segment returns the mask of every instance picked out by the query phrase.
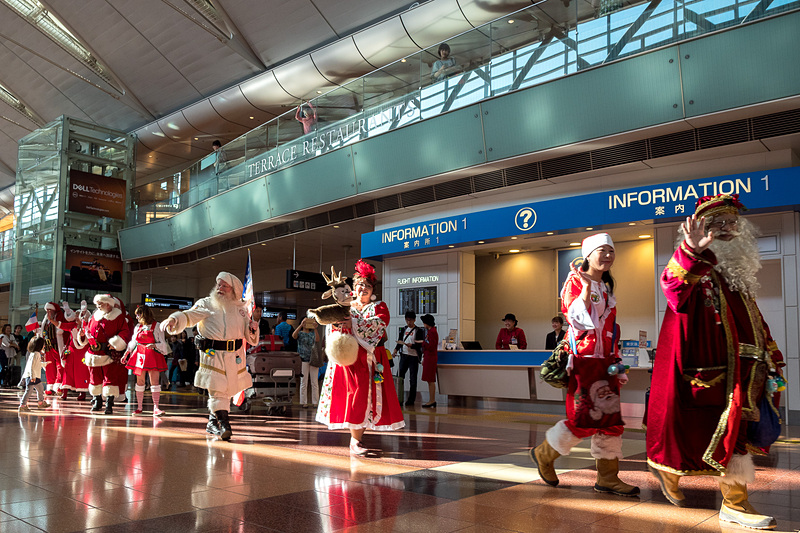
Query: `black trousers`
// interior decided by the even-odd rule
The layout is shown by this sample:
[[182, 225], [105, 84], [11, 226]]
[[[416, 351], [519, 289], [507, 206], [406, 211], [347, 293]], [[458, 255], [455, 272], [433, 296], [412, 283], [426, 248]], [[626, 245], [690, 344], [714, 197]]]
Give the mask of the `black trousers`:
[[399, 372], [399, 376], [405, 379], [406, 372], [410, 371], [410, 384], [409, 393], [406, 399], [406, 404], [411, 405], [415, 402], [416, 398], [417, 390], [418, 374], [420, 362], [420, 358], [416, 356], [401, 354]]

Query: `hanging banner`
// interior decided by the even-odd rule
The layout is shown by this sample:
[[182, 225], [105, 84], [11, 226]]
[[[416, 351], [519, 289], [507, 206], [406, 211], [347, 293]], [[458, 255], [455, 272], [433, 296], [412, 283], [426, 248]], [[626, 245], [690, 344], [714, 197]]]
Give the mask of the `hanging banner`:
[[71, 168], [70, 173], [70, 182], [68, 204], [68, 211], [125, 220], [126, 190], [126, 184], [124, 180], [91, 174]]

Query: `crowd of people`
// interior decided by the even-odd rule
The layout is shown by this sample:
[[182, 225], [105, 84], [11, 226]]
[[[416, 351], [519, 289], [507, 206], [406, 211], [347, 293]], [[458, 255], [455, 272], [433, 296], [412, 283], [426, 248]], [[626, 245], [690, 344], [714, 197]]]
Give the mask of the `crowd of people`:
[[[679, 485], [682, 476], [718, 476], [722, 499], [719, 520], [757, 529], [768, 529], [776, 526], [774, 517], [760, 514], [749, 501], [747, 487], [756, 478], [751, 454], [766, 454], [780, 432], [778, 382], [783, 381], [784, 360], [755, 301], [759, 285], [755, 274], [760, 267], [756, 231], [739, 213], [744, 207], [734, 194], [700, 198], [694, 213], [681, 224], [677, 247], [659, 281], [668, 306], [660, 332], [649, 401], [645, 412], [647, 463], [668, 502], [680, 507], [689, 505]], [[208, 433], [227, 441], [233, 434], [229, 416], [231, 401], [254, 384], [246, 367], [245, 348], [258, 343], [263, 316], [246, 312], [241, 280], [221, 271], [209, 296], [157, 324], [148, 308], [137, 308], [135, 329], [118, 298], [97, 294], [94, 313], [46, 304], [47, 315], [37, 335], [29, 341], [20, 411], [27, 411], [29, 394], [35, 389], [39, 408], [48, 406], [40, 378], [42, 369], [66, 390], [79, 390], [85, 380], [93, 411], [113, 412], [114, 400], [124, 389], [129, 369], [136, 377], [137, 414], [142, 414], [146, 375], [150, 376], [154, 416], [160, 416], [158, 375], [166, 369], [167, 345], [164, 334], [177, 335], [194, 326], [199, 359], [193, 384], [208, 391]], [[321, 391], [314, 386], [322, 362], [313, 349], [323, 341], [313, 318], [304, 318], [295, 329], [280, 315], [274, 331], [286, 343], [296, 341], [303, 367], [302, 403], [308, 403], [308, 380], [312, 381], [310, 405], [318, 404], [316, 420], [331, 429], [347, 429], [350, 434], [350, 453], [357, 457], [371, 453], [364, 440], [366, 430], [383, 431], [402, 429], [405, 423], [390, 367], [399, 358], [399, 376], [412, 375], [407, 405], [414, 405], [419, 364], [423, 366], [422, 379], [429, 384], [429, 402], [422, 407], [435, 407], [436, 356], [439, 342], [433, 315], [421, 316], [424, 329], [416, 326], [416, 315], [410, 310], [393, 355], [384, 346], [390, 310], [373, 294], [378, 281], [373, 266], [359, 260], [354, 271], [352, 292], [342, 276], [331, 276], [331, 293], [341, 285], [354, 299], [325, 322], [325, 350], [329, 359]], [[639, 495], [639, 488], [620, 479], [624, 426], [620, 402], [621, 388], [629, 380], [620, 362], [615, 283], [611, 270], [616, 258], [615, 244], [606, 232], [586, 237], [581, 244], [582, 263], [574, 264], [561, 290], [561, 312], [569, 325], [564, 332], [562, 318], [554, 316], [546, 345], [567, 349], [566, 417], [547, 430], [543, 441], [528, 452], [543, 482], [555, 487], [560, 483], [554, 463], [586, 438], [591, 438], [590, 452], [596, 463], [595, 491], [627, 497]], [[496, 347], [526, 349], [527, 342], [514, 314], [506, 314]], [[6, 324], [0, 339], [6, 358], [21, 344]], [[86, 365], [69, 364], [70, 359], [84, 358]]]

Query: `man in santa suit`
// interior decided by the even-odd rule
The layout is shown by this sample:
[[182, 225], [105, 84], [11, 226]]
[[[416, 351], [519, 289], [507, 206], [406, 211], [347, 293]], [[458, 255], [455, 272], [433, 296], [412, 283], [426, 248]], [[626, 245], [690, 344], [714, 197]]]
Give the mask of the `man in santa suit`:
[[105, 414], [113, 414], [114, 398], [124, 392], [127, 385], [127, 370], [120, 360], [127, 345], [131, 338], [131, 331], [124, 307], [119, 299], [108, 294], [97, 294], [93, 301], [97, 308], [83, 327], [75, 342], [79, 348], [86, 348], [85, 358], [86, 364], [89, 368], [89, 391], [92, 396], [92, 411], [102, 410], [103, 397], [105, 397]]
[[252, 386], [252, 379], [246, 368], [245, 344], [257, 345], [259, 337], [259, 323], [250, 319], [242, 298], [243, 284], [235, 275], [221, 271], [216, 278], [216, 283], [209, 296], [198, 300], [191, 309], [174, 313], [160, 325], [169, 335], [177, 335], [185, 329], [197, 325], [198, 337], [195, 342], [200, 351], [200, 365], [195, 375], [194, 386], [208, 390], [209, 395], [208, 406], [210, 413], [206, 432], [228, 441], [232, 434], [229, 418], [230, 399], [238, 393]]
[[45, 355], [44, 359], [46, 363], [45, 372], [47, 383], [45, 394], [50, 395], [56, 394], [61, 390], [64, 377], [64, 369], [62, 360], [65, 348], [64, 332], [58, 329], [57, 325], [59, 321], [57, 317], [59, 312], [61, 312], [61, 318], [63, 321], [63, 312], [57, 304], [53, 302], [48, 302], [45, 306], [47, 315], [42, 322], [42, 336], [45, 340]]
[[699, 475], [718, 476], [723, 499], [718, 519], [757, 529], [770, 529], [776, 526], [775, 518], [758, 513], [749, 502], [746, 484], [754, 481], [755, 471], [750, 453], [764, 454], [776, 436], [763, 437], [762, 428], [776, 424], [768, 424], [779, 403], [779, 395], [765, 392], [765, 382], [782, 378], [783, 357], [772, 338], [755, 300], [759, 285], [755, 273], [761, 267], [755, 229], [739, 212], [744, 207], [735, 195], [723, 194], [699, 199], [694, 214], [681, 225], [679, 245], [661, 276], [661, 285], [668, 304], [659, 338], [646, 419], [648, 465], [660, 483], [663, 494], [673, 504], [681, 507], [687, 504], [678, 482], [682, 476]]
[[[81, 314], [84, 320], [79, 320], [77, 314], [71, 310], [67, 302], [63, 302], [61, 308], [56, 308], [52, 302], [46, 305], [47, 319], [60, 330], [58, 338], [61, 345], [65, 345], [61, 352], [61, 362], [63, 369], [61, 384], [61, 398], [66, 400], [69, 390], [78, 391], [78, 400], [84, 400], [88, 391], [89, 379], [89, 370], [84, 361], [86, 348], [79, 347], [75, 340], [83, 321], [89, 319], [89, 314], [86, 308], [86, 302], [82, 301]], [[69, 335], [68, 341], [62, 337]]]

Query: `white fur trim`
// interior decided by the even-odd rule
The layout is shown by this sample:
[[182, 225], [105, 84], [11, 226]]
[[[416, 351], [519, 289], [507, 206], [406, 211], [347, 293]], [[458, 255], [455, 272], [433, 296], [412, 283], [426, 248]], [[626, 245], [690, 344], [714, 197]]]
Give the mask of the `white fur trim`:
[[125, 350], [127, 343], [120, 336], [116, 335], [108, 340], [109, 343], [115, 350], [120, 351]]
[[599, 233], [586, 238], [582, 241], [581, 252], [583, 258], [587, 258], [594, 250], [604, 245], [609, 245], [613, 250], [614, 246], [613, 241], [608, 233]]
[[591, 447], [590, 451], [593, 458], [606, 460], [623, 459], [622, 450], [622, 436], [613, 436], [597, 433], [591, 437]]
[[115, 397], [120, 395], [120, 390], [118, 386], [103, 385], [102, 388], [102, 395], [105, 397]]
[[101, 395], [103, 390], [103, 386], [101, 385], [94, 385], [90, 384], [89, 387], [88, 391], [91, 396], [97, 396]]
[[115, 298], [109, 294], [96, 294], [93, 299], [93, 304], [97, 305], [101, 302], [106, 303], [114, 307], [116, 306], [118, 302], [116, 298]]
[[727, 471], [720, 479], [720, 483], [746, 485], [755, 481], [755, 467], [751, 455], [747, 454], [743, 455], [734, 453], [730, 461], [727, 466]]
[[351, 335], [338, 332], [331, 332], [326, 338], [326, 352], [330, 361], [341, 366], [349, 366], [356, 362], [358, 355], [358, 343], [355, 337]]
[[230, 398], [226, 396], [216, 397], [210, 396], [208, 402], [208, 406], [210, 413], [214, 413], [221, 410], [228, 411], [230, 410]]
[[160, 393], [161, 391], [162, 390], [160, 385], [155, 385], [150, 387], [151, 393], [156, 393], [156, 392]]
[[545, 437], [550, 446], [561, 455], [569, 455], [571, 450], [581, 439], [575, 436], [566, 425], [565, 421], [563, 419], [547, 430]]
[[115, 319], [121, 315], [121, 310], [117, 308], [113, 308], [110, 312], [106, 313], [99, 309], [95, 310], [92, 316], [98, 322], [104, 319], [111, 320]]
[[146, 387], [144, 384], [140, 385], [136, 384], [135, 386], [134, 384], [134, 390], [138, 392], [144, 392]]
[[[188, 324], [188, 320], [186, 314], [181, 311], [178, 311], [173, 313], [165, 320], [160, 323], [160, 328], [167, 333], [171, 335], [177, 335], [181, 332], [185, 330]], [[171, 329], [167, 327], [167, 323], [169, 318], [175, 318], [176, 327]]]

